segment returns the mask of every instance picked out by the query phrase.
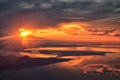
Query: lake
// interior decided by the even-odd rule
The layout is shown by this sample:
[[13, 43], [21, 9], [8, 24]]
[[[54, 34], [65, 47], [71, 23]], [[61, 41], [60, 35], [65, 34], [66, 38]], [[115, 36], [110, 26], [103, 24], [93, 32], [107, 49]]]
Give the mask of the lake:
[[[7, 71], [0, 73], [0, 80], [120, 80], [120, 51], [119, 47], [56, 47], [48, 47], [44, 48], [35, 48], [29, 49], [27, 50], [32, 50], [34, 49], [38, 51], [43, 50], [51, 50], [56, 51], [54, 50], [63, 51], [95, 51], [106, 52], [104, 53], [106, 54], [102, 55], [82, 55], [77, 56], [75, 52], [75, 55], [69, 55], [69, 52], [65, 54], [67, 54], [68, 55], [57, 57], [60, 58], [69, 58], [74, 59], [65, 62], [61, 62], [53, 64], [51, 64], [43, 66], [36, 66], [38, 67], [24, 69], [16, 70]], [[53, 58], [57, 56], [57, 53], [51, 54], [40, 54], [36, 53], [33, 51], [34, 53], [19, 52], [17, 55], [21, 55], [24, 56], [26, 55], [33, 58], [39, 57], [40, 58], [46, 58], [53, 57]], [[13, 53], [12, 51], [11, 54], [15, 54], [18, 52]], [[9, 54], [9, 50], [7, 53]]]

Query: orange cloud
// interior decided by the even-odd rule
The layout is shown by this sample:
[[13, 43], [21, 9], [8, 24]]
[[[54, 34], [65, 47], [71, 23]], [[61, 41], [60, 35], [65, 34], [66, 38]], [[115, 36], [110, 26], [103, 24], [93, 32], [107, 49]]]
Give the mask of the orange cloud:
[[[94, 35], [93, 36], [94, 32], [91, 32], [86, 29], [87, 28], [81, 25], [79, 24], [81, 23], [75, 23], [77, 24], [73, 23], [68, 23], [66, 24], [61, 24], [61, 26], [56, 28], [55, 28], [39, 29], [34, 32], [36, 33], [32, 34], [32, 35], [36, 37], [40, 37], [40, 38], [42, 37], [46, 39], [44, 40], [55, 41], [69, 42], [76, 43], [80, 43], [84, 42], [89, 43], [103, 43], [108, 44], [112, 42], [116, 44], [119, 43], [120, 39], [120, 38], [115, 36], [109, 35], [101, 35], [103, 36], [99, 35]], [[97, 32], [97, 34], [105, 34], [102, 32]]]
[[115, 36], [120, 36], [120, 29], [116, 30], [113, 32], [109, 34]]

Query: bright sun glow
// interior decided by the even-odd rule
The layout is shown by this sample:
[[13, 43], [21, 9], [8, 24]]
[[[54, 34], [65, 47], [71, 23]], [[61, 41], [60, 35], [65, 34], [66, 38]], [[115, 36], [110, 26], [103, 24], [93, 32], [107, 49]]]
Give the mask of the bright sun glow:
[[22, 29], [18, 30], [22, 33], [19, 34], [23, 37], [25, 37], [31, 34], [31, 31], [26, 30]]
[[22, 33], [21, 31], [21, 36], [25, 37], [29, 35], [31, 33], [28, 31], [23, 31]]

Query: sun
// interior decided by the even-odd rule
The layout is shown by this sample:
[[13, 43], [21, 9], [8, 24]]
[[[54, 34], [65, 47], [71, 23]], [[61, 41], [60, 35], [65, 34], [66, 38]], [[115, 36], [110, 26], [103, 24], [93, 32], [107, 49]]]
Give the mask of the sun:
[[31, 31], [23, 29], [18, 30], [20, 31], [20, 34], [22, 37], [26, 37], [31, 34]]
[[22, 33], [21, 31], [21, 36], [25, 37], [29, 35], [31, 33], [28, 31], [23, 31]]
[[82, 34], [86, 31], [85, 30], [82, 26], [75, 24], [66, 24], [68, 25], [64, 25], [62, 28], [63, 31], [67, 33], [74, 34]]

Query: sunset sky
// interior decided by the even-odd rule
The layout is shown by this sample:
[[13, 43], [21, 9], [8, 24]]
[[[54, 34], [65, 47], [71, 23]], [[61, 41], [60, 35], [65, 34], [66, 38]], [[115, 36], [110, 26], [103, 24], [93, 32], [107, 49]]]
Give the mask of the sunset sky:
[[0, 17], [0, 26], [1, 30], [0, 31], [2, 32], [1, 36], [7, 35], [11, 35], [16, 34], [17, 31], [22, 28], [33, 30], [32, 36], [39, 38], [46, 38], [43, 40], [52, 41], [71, 42], [82, 43], [80, 42], [96, 43], [100, 43], [102, 42], [108, 44], [120, 44], [120, 16], [120, 1], [118, 0], [0, 0], [0, 12], [1, 10]]

